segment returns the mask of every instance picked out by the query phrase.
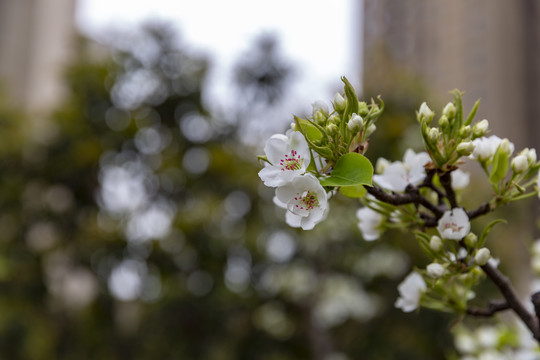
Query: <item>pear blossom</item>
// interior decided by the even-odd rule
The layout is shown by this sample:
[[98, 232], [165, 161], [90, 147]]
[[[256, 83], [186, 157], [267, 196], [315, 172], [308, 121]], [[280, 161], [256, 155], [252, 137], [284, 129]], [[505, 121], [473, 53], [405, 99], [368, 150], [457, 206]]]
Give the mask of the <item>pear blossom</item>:
[[442, 239], [439, 237], [435, 235], [433, 235], [430, 239], [429, 245], [430, 249], [436, 252], [440, 251], [442, 249], [443, 245]]
[[437, 229], [442, 238], [450, 239], [455, 240], [460, 240], [468, 234], [470, 230], [470, 224], [468, 216], [465, 211], [461, 208], [454, 208], [454, 209], [446, 211], [440, 219], [439, 218]]
[[304, 230], [311, 230], [314, 226], [325, 218], [327, 214], [328, 205], [326, 192], [317, 179], [317, 178], [310, 174], [294, 177], [291, 182], [285, 184], [276, 189], [276, 195], [273, 201], [280, 207], [287, 209], [286, 218], [287, 224], [292, 227], [300, 227]]
[[461, 190], [465, 188], [469, 185], [470, 179], [470, 174], [461, 170], [462, 169], [457, 169], [451, 173], [451, 185], [453, 189], [457, 190]]
[[273, 187], [281, 186], [289, 182], [296, 176], [304, 174], [311, 160], [311, 154], [307, 142], [302, 134], [297, 131], [288, 131], [286, 135], [280, 134], [273, 135], [266, 143], [264, 150], [267, 158], [270, 163], [259, 172], [259, 176], [266, 186]]
[[363, 238], [367, 241], [371, 241], [375, 240], [379, 238], [381, 233], [381, 226], [384, 220], [383, 215], [376, 211], [368, 207], [364, 207], [357, 210], [356, 215], [359, 221], [358, 226], [362, 234]]
[[518, 155], [512, 159], [511, 166], [512, 170], [516, 173], [521, 173], [527, 170], [529, 166], [529, 162], [527, 156], [525, 155]]
[[491, 257], [491, 254], [489, 249], [484, 247], [480, 249], [479, 249], [476, 254], [475, 256], [475, 260], [477, 264], [481, 265], [485, 265]]
[[471, 158], [482, 162], [491, 160], [495, 154], [499, 146], [503, 143], [506, 148], [507, 146], [507, 151], [510, 156], [514, 150], [514, 145], [506, 139], [502, 139], [494, 135], [488, 137], [481, 137], [473, 140], [473, 145], [476, 147], [471, 155]]
[[383, 188], [392, 191], [404, 191], [409, 184], [416, 185], [420, 183], [425, 177], [424, 167], [430, 160], [429, 155], [425, 152], [421, 152], [417, 154], [409, 148], [405, 153], [403, 162], [396, 161], [386, 166], [383, 171], [382, 174], [373, 176], [373, 181]]
[[398, 286], [398, 290], [400, 295], [395, 304], [396, 308], [401, 308], [405, 312], [410, 312], [415, 310], [419, 306], [421, 297], [422, 295], [427, 289], [426, 283], [420, 274], [416, 272], [411, 272]]
[[363, 123], [363, 120], [361, 116], [355, 113], [353, 113], [350, 120], [349, 119], [348, 126], [349, 130], [353, 131], [362, 127]]
[[451, 102], [450, 102], [444, 107], [443, 111], [443, 115], [447, 116], [448, 118], [452, 118], [455, 114], [456, 110], [455, 105]]

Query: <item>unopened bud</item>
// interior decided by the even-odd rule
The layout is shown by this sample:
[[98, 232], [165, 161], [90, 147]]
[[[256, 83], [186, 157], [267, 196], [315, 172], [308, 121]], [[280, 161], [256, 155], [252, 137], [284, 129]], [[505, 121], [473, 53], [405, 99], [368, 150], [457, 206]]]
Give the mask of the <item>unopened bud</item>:
[[443, 111], [443, 115], [450, 119], [451, 119], [454, 117], [456, 109], [453, 103], [451, 102], [450, 102], [444, 107]]
[[475, 149], [475, 145], [471, 142], [469, 141], [465, 141], [467, 142], [461, 142], [457, 147], [457, 153], [461, 156], [467, 156], [473, 153]]
[[324, 101], [318, 100], [312, 104], [313, 111], [312, 112], [313, 116], [315, 116], [315, 113], [319, 111], [321, 111], [326, 115], [330, 114], [329, 113], [329, 109], [327, 105]]
[[348, 123], [348, 127], [350, 131], [354, 131], [360, 129], [363, 125], [363, 121], [362, 117], [354, 113], [353, 113]]
[[438, 236], [435, 235], [431, 237], [429, 244], [430, 249], [436, 252], [440, 251], [442, 249], [443, 245], [442, 239]]
[[328, 123], [337, 125], [338, 124], [341, 122], [341, 119], [339, 115], [335, 114], [328, 118]]
[[375, 124], [371, 124], [366, 130], [366, 136], [370, 136], [376, 129], [376, 125]]
[[506, 154], [511, 155], [513, 151], [513, 146], [507, 138], [503, 138], [505, 139], [502, 139], [499, 145], [499, 148], [506, 153]]
[[434, 116], [434, 112], [429, 108], [426, 102], [423, 102], [420, 107], [418, 113], [418, 120], [421, 122], [427, 121], [429, 122], [432, 118]]
[[296, 131], [296, 127], [297, 127], [295, 122], [291, 122], [290, 127], [292, 131]]
[[514, 173], [521, 173], [527, 170], [529, 166], [529, 163], [526, 155], [516, 155], [518, 156], [514, 157], [511, 163], [511, 167]]
[[346, 103], [346, 102], [344, 98], [340, 93], [336, 93], [334, 97], [334, 106], [335, 110], [339, 111], [343, 111], [345, 109]]
[[484, 119], [474, 125], [473, 130], [473, 137], [476, 138], [484, 136], [487, 132], [488, 130], [489, 124], [488, 120]]
[[472, 129], [470, 125], [465, 125], [467, 126], [464, 126], [460, 129], [459, 134], [461, 138], [467, 138], [471, 135], [472, 131]]
[[313, 121], [320, 125], [324, 125], [327, 119], [327, 117], [321, 110], [317, 111], [313, 114]]
[[326, 127], [326, 132], [332, 136], [336, 135], [339, 131], [339, 129], [336, 124], [332, 123], [329, 123]]
[[484, 265], [488, 262], [491, 257], [491, 255], [490, 250], [484, 247], [478, 250], [475, 256], [475, 260], [477, 264], [482, 266]]
[[449, 120], [447, 116], [443, 115], [439, 120], [439, 125], [443, 131], [449, 126]]
[[428, 134], [428, 138], [429, 136], [430, 141], [434, 143], [438, 141], [440, 134], [440, 133], [438, 128], [430, 128]]
[[359, 107], [358, 114], [363, 117], [364, 117], [369, 113], [369, 109], [367, 103], [363, 101], [362, 101], [358, 103]]
[[381, 157], [377, 159], [377, 160], [375, 169], [377, 174], [382, 174], [388, 165], [390, 165], [390, 162], [386, 159], [382, 157]]
[[471, 232], [470, 233], [466, 235], [464, 239], [465, 243], [469, 248], [473, 248], [476, 244], [478, 239], [477, 235]]
[[528, 154], [527, 152], [527, 156], [529, 164], [530, 165], [532, 165], [536, 163], [537, 159], [537, 156], [536, 151], [533, 147], [533, 149], [529, 149]]
[[446, 271], [444, 267], [440, 264], [436, 263], [430, 263], [426, 268], [427, 272], [429, 276], [435, 279], [440, 278]]

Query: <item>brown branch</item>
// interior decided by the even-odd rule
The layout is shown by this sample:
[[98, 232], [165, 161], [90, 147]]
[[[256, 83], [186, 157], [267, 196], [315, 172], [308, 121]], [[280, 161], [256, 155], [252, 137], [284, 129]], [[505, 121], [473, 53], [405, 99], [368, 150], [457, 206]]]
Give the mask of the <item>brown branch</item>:
[[504, 311], [510, 309], [510, 306], [507, 301], [491, 301], [487, 308], [470, 307], [466, 309], [466, 313], [469, 315], [481, 317], [489, 317], [493, 316], [496, 312]]
[[536, 340], [540, 341], [540, 335], [539, 322], [538, 318], [526, 309], [519, 299], [508, 278], [504, 275], [496, 268], [489, 263], [488, 263], [480, 267], [499, 289], [509, 306], [519, 317], [531, 332], [533, 336]]
[[448, 200], [452, 209], [458, 207], [456, 196], [454, 190], [451, 185], [451, 173], [452, 172], [448, 171], [439, 176], [440, 181], [446, 193], [446, 197]]
[[476, 209], [469, 211], [467, 211], [467, 214], [470, 220], [472, 220], [475, 218], [488, 213], [494, 209], [490, 204], [491, 203], [486, 203], [480, 206]]
[[367, 192], [379, 200], [392, 205], [396, 205], [415, 204], [423, 206], [434, 214], [436, 218], [441, 217], [444, 211], [435, 205], [430, 202], [424, 197], [420, 195], [417, 188], [410, 185], [406, 188], [406, 192], [402, 194], [394, 193], [389, 193], [380, 188], [376, 186], [371, 186], [365, 185]]

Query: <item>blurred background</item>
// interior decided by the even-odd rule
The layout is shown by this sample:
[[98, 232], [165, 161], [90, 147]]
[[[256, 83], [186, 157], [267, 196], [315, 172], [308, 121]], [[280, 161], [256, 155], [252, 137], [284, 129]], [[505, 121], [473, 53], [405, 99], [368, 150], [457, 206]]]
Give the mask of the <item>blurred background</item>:
[[[300, 359], [333, 360], [360, 359], [443, 359], [454, 353], [450, 331], [457, 318], [423, 310], [418, 314], [404, 314], [395, 308], [396, 286], [412, 267], [426, 262], [412, 238], [403, 233], [389, 231], [377, 242], [364, 242], [356, 226], [357, 202], [336, 197], [329, 218], [314, 231], [301, 232], [284, 225], [283, 212], [272, 204], [273, 191], [260, 183], [256, 158], [269, 135], [287, 130], [293, 115], [308, 116], [315, 100], [330, 101], [342, 87], [339, 77], [345, 74], [365, 99], [381, 94], [387, 106], [367, 155], [373, 162], [380, 156], [398, 160], [406, 148], [422, 149], [414, 112], [425, 99], [436, 112], [450, 100], [449, 90], [464, 89], [466, 110], [481, 97], [478, 119], [488, 118], [494, 134], [512, 139], [518, 149], [539, 146], [540, 42], [540, 6], [534, 0], [506, 1], [425, 0], [303, 1], [203, 1], [1, 0], [0, 9], [0, 267], [0, 357], [6, 359]], [[505, 208], [492, 216], [508, 216], [513, 226], [501, 227], [493, 241], [494, 254], [503, 258], [503, 270], [518, 279], [517, 286], [526, 294], [529, 280], [527, 247], [537, 233], [538, 205], [531, 201]], [[472, 194], [463, 201], [465, 206], [477, 206], [488, 192], [486, 182], [473, 176]]]

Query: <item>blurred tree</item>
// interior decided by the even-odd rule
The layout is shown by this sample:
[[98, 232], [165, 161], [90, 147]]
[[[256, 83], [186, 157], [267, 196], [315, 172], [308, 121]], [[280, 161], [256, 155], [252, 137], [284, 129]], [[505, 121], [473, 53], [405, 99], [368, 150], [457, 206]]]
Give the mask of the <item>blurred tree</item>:
[[[260, 166], [245, 156], [249, 150], [230, 135], [239, 128], [209, 114], [200, 99], [208, 64], [207, 58], [188, 51], [166, 25], [151, 25], [140, 32], [112, 38], [111, 60], [96, 64], [83, 43], [79, 58], [67, 75], [71, 95], [51, 119], [47, 133], [35, 141], [25, 137], [23, 116], [0, 108], [0, 156], [2, 160], [0, 232], [0, 305], [0, 357], [8, 359], [351, 359], [440, 359], [449, 340], [442, 317], [425, 312], [412, 323], [409, 316], [393, 309], [396, 284], [407, 271], [407, 257], [393, 246], [401, 240], [388, 238], [386, 243], [364, 243], [354, 225], [355, 204], [338, 196], [333, 200], [344, 205], [314, 231], [301, 233], [285, 227], [282, 212], [272, 205], [273, 192], [260, 184], [256, 175]], [[267, 105], [278, 101], [290, 72], [288, 66], [246, 64], [237, 67], [238, 86], [246, 86], [246, 100]], [[276, 59], [274, 42], [265, 39], [262, 43], [261, 60]]]

